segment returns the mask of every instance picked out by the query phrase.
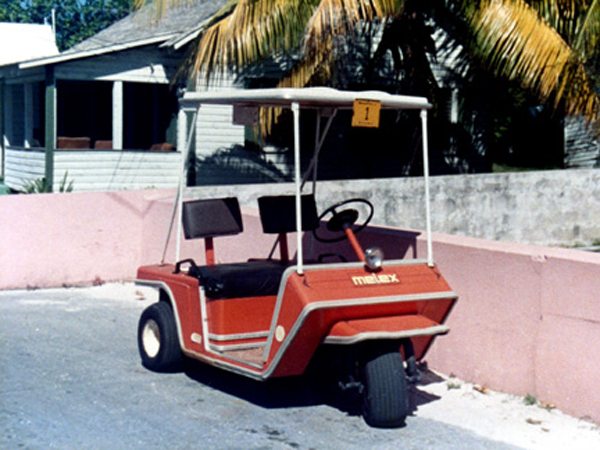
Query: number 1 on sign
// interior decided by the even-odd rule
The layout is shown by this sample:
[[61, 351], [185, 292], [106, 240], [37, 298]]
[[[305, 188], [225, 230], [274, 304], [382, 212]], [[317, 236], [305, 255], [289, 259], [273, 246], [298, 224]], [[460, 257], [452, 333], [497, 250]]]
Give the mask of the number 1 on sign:
[[353, 106], [352, 127], [361, 127], [378, 128], [379, 124], [381, 105], [380, 101], [364, 100], [355, 100]]

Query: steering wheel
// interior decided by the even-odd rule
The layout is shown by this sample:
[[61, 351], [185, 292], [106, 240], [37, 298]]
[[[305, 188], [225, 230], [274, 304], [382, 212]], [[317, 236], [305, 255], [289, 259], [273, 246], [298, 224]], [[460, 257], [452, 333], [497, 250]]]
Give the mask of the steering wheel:
[[[313, 230], [313, 234], [316, 239], [321, 242], [328, 243], [338, 242], [348, 238], [344, 231], [352, 226], [352, 231], [356, 234], [363, 230], [371, 220], [373, 216], [374, 210], [372, 203], [365, 199], [361, 198], [352, 198], [333, 205], [323, 211], [318, 218], [320, 224], [330, 213], [331, 217], [326, 224], [326, 228], [330, 231], [335, 233], [342, 232], [342, 236], [327, 238], [319, 235], [317, 231], [321, 228], [320, 226]], [[354, 226], [360, 215], [358, 210], [350, 208], [337, 211], [337, 209], [351, 203], [361, 203], [366, 205], [369, 209], [368, 217], [361, 224]]]

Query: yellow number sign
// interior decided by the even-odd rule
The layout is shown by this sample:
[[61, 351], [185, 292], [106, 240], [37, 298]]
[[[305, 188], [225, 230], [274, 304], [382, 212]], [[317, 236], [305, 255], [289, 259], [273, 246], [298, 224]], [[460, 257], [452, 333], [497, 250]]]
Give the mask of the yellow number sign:
[[352, 127], [361, 127], [378, 128], [380, 118], [381, 102], [370, 100], [361, 100], [359, 99], [354, 101], [353, 108]]

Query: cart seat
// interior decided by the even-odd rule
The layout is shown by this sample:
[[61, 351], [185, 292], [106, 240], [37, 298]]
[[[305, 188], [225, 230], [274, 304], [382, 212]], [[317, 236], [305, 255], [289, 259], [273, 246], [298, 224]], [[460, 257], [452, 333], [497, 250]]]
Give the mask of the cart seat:
[[[289, 262], [289, 257], [287, 241], [287, 233], [296, 231], [296, 197], [293, 195], [280, 195], [278, 196], [265, 196], [258, 198], [259, 210], [262, 228], [265, 234], [278, 234], [278, 238], [277, 242], [280, 249], [280, 260], [283, 262]], [[302, 231], [311, 231], [317, 228], [319, 223], [314, 194], [301, 195], [302, 224], [301, 225]]]
[[239, 263], [220, 264], [208, 266], [199, 266], [195, 268], [190, 268], [190, 275], [196, 276], [204, 288], [207, 298], [216, 299], [267, 296], [277, 295], [281, 278], [288, 264], [280, 261], [270, 260], [262, 260]]
[[[264, 233], [274, 234], [296, 232], [296, 197], [293, 195], [280, 195], [278, 196], [265, 196], [258, 198], [260, 218]], [[311, 231], [317, 228], [319, 224], [317, 209], [314, 195], [310, 194], [301, 195], [302, 225], [302, 231]]]
[[[278, 234], [282, 257], [278, 260], [273, 259], [253, 260], [243, 263], [209, 265], [198, 268], [197, 275], [205, 289], [207, 296], [214, 299], [277, 295], [282, 275], [286, 268], [293, 264], [288, 257], [286, 236], [288, 232], [296, 231], [296, 214], [295, 195], [281, 195], [279, 196], [263, 196], [258, 199], [259, 211], [263, 232], [267, 234]], [[319, 224], [315, 200], [313, 195], [303, 195], [301, 199], [302, 205], [302, 231], [314, 230]]]
[[198, 278], [208, 297], [215, 299], [277, 295], [282, 274], [289, 265], [280, 261], [268, 260], [252, 260], [247, 262], [220, 264], [214, 264], [213, 237], [240, 234], [243, 230], [243, 224], [238, 199], [230, 196], [229, 198], [207, 199], [183, 202], [182, 216], [185, 239], [205, 238], [206, 256], [207, 265], [197, 267], [194, 263], [187, 273]]

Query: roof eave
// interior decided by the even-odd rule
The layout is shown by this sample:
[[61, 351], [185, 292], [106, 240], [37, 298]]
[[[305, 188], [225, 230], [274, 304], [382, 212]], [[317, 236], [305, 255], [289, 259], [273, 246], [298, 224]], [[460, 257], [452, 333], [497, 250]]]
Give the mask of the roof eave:
[[197, 38], [204, 29], [204, 25], [200, 25], [182, 35], [181, 33], [175, 36], [168, 41], [163, 43], [160, 47], [171, 47], [175, 50], [178, 50], [188, 44], [192, 41]]
[[41, 66], [57, 64], [79, 59], [83, 59], [91, 57], [144, 46], [156, 44], [167, 41], [173, 38], [177, 34], [171, 34], [119, 44], [88, 50], [70, 53], [65, 53], [50, 57], [47, 57], [19, 63], [19, 69], [28, 69]]

